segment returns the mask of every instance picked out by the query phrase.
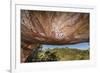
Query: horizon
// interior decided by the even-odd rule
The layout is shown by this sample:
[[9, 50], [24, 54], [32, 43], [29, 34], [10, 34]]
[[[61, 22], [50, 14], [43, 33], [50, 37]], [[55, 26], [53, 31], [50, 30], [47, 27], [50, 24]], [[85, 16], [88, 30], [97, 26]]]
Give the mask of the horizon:
[[86, 50], [90, 48], [90, 46], [89, 42], [84, 42], [86, 43], [81, 43], [69, 45], [42, 45], [43, 50], [44, 49], [48, 49], [49, 47], [49, 49], [58, 48], [66, 48], [66, 47], [75, 49]]

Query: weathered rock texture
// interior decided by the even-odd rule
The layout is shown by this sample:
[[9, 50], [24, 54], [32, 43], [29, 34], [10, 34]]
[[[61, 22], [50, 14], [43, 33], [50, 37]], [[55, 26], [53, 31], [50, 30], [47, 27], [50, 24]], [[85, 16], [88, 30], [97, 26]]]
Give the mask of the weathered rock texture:
[[[83, 13], [67, 12], [61, 12], [45, 11], [39, 11], [25, 10], [21, 10], [21, 38], [21, 45], [25, 47], [25, 46], [26, 43], [26, 48], [27, 46], [27, 49], [30, 44], [35, 44], [33, 43], [37, 44], [39, 43], [46, 44], [73, 44], [83, 42], [88, 42], [89, 40], [89, 13]], [[22, 44], [23, 43], [25, 43], [25, 44], [24, 44]], [[37, 47], [32, 47], [35, 48]]]
[[67, 12], [56, 12], [40, 11], [34, 11], [22, 10], [21, 13], [21, 37], [22, 41], [26, 41], [32, 43], [37, 43], [54, 44], [67, 44], [76, 43], [89, 41], [89, 14], [87, 13], [83, 13]]
[[[34, 56], [33, 52], [37, 52], [40, 46], [40, 44], [34, 43], [30, 44], [30, 43], [21, 42], [21, 62], [27, 62], [27, 61], [31, 55], [32, 58], [34, 58], [32, 56]], [[31, 58], [30, 57], [30, 59], [31, 59]]]

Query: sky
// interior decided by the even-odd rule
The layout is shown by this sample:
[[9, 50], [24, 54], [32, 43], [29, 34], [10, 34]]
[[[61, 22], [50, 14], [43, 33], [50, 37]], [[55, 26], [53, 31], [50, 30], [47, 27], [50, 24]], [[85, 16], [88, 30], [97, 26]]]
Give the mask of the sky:
[[89, 49], [90, 45], [89, 47], [89, 43], [77, 43], [79, 44], [67, 45], [43, 45], [43, 49], [45, 49], [52, 48], [50, 49], [55, 48], [63, 48], [67, 47], [71, 48], [75, 48], [83, 50]]

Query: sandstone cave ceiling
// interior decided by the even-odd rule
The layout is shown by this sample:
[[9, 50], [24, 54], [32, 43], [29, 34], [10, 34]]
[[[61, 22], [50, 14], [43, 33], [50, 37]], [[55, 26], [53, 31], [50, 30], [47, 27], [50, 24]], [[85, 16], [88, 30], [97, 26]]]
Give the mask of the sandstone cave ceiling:
[[47, 11], [42, 11], [26, 10], [21, 10], [21, 42], [29, 43], [33, 43], [50, 44], [62, 44], [60, 45], [67, 44], [72, 44], [84, 42], [89, 42], [89, 13], [85, 13], [71, 12], [63, 12]]

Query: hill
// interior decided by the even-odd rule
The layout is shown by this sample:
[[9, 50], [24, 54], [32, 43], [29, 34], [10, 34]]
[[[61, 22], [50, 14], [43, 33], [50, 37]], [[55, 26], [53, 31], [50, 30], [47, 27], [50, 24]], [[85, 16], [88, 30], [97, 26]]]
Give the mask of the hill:
[[89, 58], [89, 50], [82, 50], [70, 48], [55, 48], [51, 49], [50, 48], [43, 50], [39, 50], [38, 53], [34, 59], [31, 60], [34, 62], [40, 62], [53, 61], [66, 61], [79, 60], [88, 60]]

